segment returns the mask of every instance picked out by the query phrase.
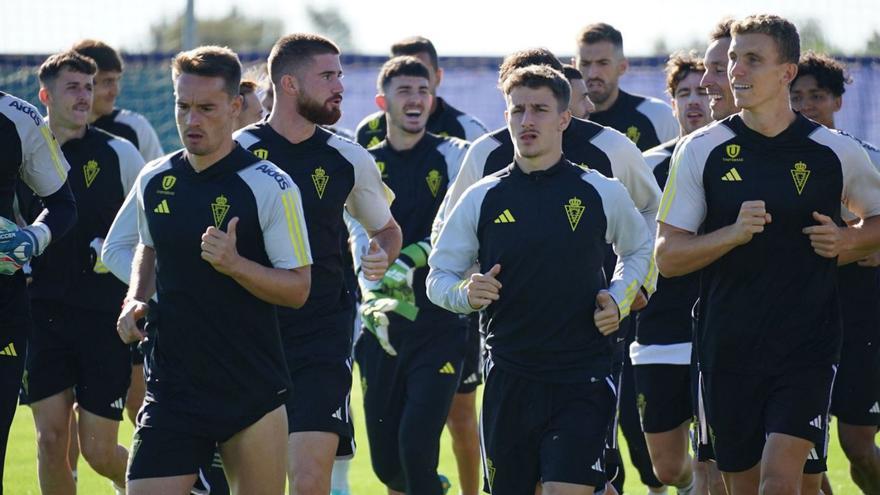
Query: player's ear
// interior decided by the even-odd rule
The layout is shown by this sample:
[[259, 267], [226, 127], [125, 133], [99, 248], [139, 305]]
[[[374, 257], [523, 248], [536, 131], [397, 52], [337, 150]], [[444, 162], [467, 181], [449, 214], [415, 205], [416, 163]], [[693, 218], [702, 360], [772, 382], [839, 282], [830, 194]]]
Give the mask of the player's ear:
[[789, 87], [797, 75], [797, 64], [791, 63], [786, 63], [784, 66], [784, 70], [782, 76], [782, 82]]
[[41, 86], [39, 90], [38, 95], [39, 100], [44, 106], [48, 106], [49, 100], [50, 98], [48, 89], [44, 86]]
[[435, 81], [436, 79], [435, 89], [440, 86], [441, 83], [444, 75], [444, 71], [443, 68], [438, 68], [435, 72]]
[[503, 114], [504, 114], [505, 123], [509, 123], [509, 113], [506, 109]]
[[379, 109], [383, 111], [387, 111], [387, 100], [385, 95], [380, 93], [375, 96], [375, 102]]
[[237, 118], [240, 114], [243, 107], [243, 102], [244, 96], [240, 94], [233, 96], [231, 103], [231, 107], [233, 114], [233, 118]]
[[[298, 82], [295, 76], [291, 74], [283, 74], [280, 80], [280, 88], [283, 93], [290, 95], [295, 95], [298, 91]], [[279, 87], [276, 84], [276, 99]]]
[[842, 96], [835, 96], [833, 97], [834, 105], [834, 112], [836, 112], [840, 110], [842, 106]]
[[628, 59], [622, 56], [619, 62], [618, 63], [618, 69], [619, 75], [623, 75], [628, 69], [629, 66]]
[[560, 131], [564, 131], [569, 126], [572, 116], [571, 111], [567, 108], [560, 114], [559, 129]]

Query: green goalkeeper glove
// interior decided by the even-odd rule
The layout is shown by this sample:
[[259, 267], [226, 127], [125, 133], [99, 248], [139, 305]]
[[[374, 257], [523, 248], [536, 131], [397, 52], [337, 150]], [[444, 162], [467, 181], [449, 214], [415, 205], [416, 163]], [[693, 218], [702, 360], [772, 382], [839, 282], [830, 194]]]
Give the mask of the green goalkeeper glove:
[[402, 249], [400, 255], [385, 273], [381, 282], [383, 292], [396, 299], [411, 303], [415, 300], [412, 287], [414, 271], [427, 265], [427, 258], [430, 251], [430, 245], [423, 240], [409, 245]]
[[389, 322], [388, 313], [393, 312], [411, 321], [415, 321], [418, 313], [418, 308], [410, 303], [396, 299], [380, 292], [364, 292], [364, 302], [360, 307], [362, 322], [367, 331], [374, 335], [384, 350], [391, 356], [396, 356], [397, 352], [390, 343], [389, 332]]

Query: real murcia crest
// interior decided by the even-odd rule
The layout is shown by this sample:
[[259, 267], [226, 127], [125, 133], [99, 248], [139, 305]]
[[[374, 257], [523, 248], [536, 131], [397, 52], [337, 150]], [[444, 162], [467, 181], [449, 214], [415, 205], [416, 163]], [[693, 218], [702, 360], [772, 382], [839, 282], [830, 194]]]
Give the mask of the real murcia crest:
[[639, 129], [635, 126], [631, 126], [627, 128], [626, 135], [633, 143], [637, 144], [640, 138], [640, 133]]
[[571, 198], [566, 205], [563, 206], [572, 231], [575, 231], [580, 221], [585, 210], [585, 206], [582, 205], [582, 201], [578, 198]]
[[322, 167], [317, 167], [314, 172], [311, 176], [314, 185], [319, 198], [322, 199], [324, 193], [328, 182], [330, 177]]
[[222, 194], [216, 198], [214, 203], [211, 204], [212, 211], [215, 227], [219, 229], [227, 214], [230, 207], [228, 203], [228, 199]]
[[85, 182], [87, 188], [90, 187], [94, 180], [97, 176], [100, 171], [100, 168], [97, 161], [93, 160], [89, 160], [83, 167]]
[[810, 175], [811, 171], [807, 167], [806, 163], [801, 161], [794, 164], [794, 168], [790, 171], [798, 193], [800, 196]]
[[432, 196], [436, 198], [438, 192], [442, 181], [442, 177], [439, 171], [432, 169], [426, 177], [426, 181], [431, 192]]

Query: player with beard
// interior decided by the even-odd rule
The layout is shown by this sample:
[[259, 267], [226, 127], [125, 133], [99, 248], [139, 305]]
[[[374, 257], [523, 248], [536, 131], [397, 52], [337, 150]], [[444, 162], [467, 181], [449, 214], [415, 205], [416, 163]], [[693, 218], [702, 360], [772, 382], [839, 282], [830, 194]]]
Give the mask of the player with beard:
[[[735, 100], [742, 112], [690, 135], [676, 150], [660, 211], [656, 258], [664, 275], [679, 276], [701, 270], [701, 309], [696, 337], [702, 389], [717, 462], [731, 494], [801, 493], [802, 474], [811, 450], [823, 447], [827, 430], [827, 419], [841, 336], [838, 323], [837, 263], [862, 258], [880, 247], [880, 177], [859, 145], [851, 139], [831, 131], [791, 111], [788, 89], [797, 72], [800, 38], [793, 23], [776, 16], [758, 15], [733, 23], [728, 68]], [[841, 202], [863, 220], [859, 228], [838, 227]]]
[[623, 49], [623, 41], [621, 33], [611, 26], [603, 22], [586, 26], [578, 35], [577, 46], [577, 54], [571, 63], [582, 72], [590, 98], [597, 110], [591, 114], [590, 119], [596, 123], [614, 128], [627, 136], [643, 151], [675, 138], [679, 133], [677, 122], [672, 115], [669, 106], [660, 100], [655, 98], [627, 93], [619, 88], [619, 80], [629, 67]]
[[[453, 107], [445, 100], [437, 95], [437, 89], [441, 84], [444, 72], [440, 66], [437, 52], [432, 42], [426, 38], [419, 36], [414, 36], [395, 43], [391, 48], [391, 57], [408, 55], [414, 56], [424, 63], [431, 71], [431, 93], [434, 98], [427, 126], [428, 132], [443, 136], [450, 136], [472, 141], [488, 131], [486, 127], [476, 118]], [[356, 129], [357, 140], [361, 145], [369, 148], [380, 142], [386, 134], [386, 119], [384, 113], [380, 111], [370, 115], [363, 119]]]
[[588, 120], [591, 113], [595, 111], [595, 106], [590, 99], [582, 74], [574, 67], [565, 63], [563, 66], [563, 73], [568, 81], [572, 89], [572, 94], [568, 109], [572, 112], [572, 116], [584, 120]]
[[[880, 452], [874, 440], [880, 425], [880, 359], [878, 343], [880, 339], [880, 314], [876, 302], [880, 297], [880, 281], [877, 268], [879, 256], [875, 253], [871, 257], [840, 267], [838, 277], [843, 328], [843, 344], [839, 371], [834, 384], [831, 411], [838, 419], [838, 434], [842, 449], [850, 462], [850, 472], [853, 480], [864, 493], [880, 493]], [[791, 86], [791, 99], [792, 109], [830, 129], [835, 129], [834, 114], [841, 109], [846, 84], [851, 83], [843, 65], [829, 56], [808, 52], [802, 56], [798, 65], [798, 73]], [[861, 144], [876, 167], [880, 168], [880, 150], [874, 146], [854, 138]], [[859, 223], [848, 211], [844, 211], [844, 220], [851, 224]]]
[[346, 287], [341, 239], [347, 236], [343, 215], [344, 210], [364, 226], [371, 240], [370, 247], [360, 260], [364, 275], [372, 281], [383, 276], [390, 260], [397, 258], [401, 243], [400, 229], [391, 214], [388, 197], [375, 162], [367, 150], [320, 127], [333, 124], [340, 118], [343, 89], [339, 48], [330, 40], [313, 34], [292, 34], [278, 40], [270, 53], [268, 64], [274, 89], [274, 103], [272, 113], [267, 120], [238, 131], [234, 137], [243, 147], [259, 157], [270, 159], [302, 186], [303, 207], [309, 228], [309, 239], [314, 259], [311, 294], [305, 306], [296, 310], [282, 308], [279, 313], [283, 344], [292, 382], [292, 392], [287, 403], [289, 436], [288, 470], [291, 494], [325, 494], [329, 492], [331, 471], [335, 457], [351, 457], [354, 453], [354, 432], [350, 414], [352, 302]]
[[[676, 486], [679, 493], [688, 493], [695, 484], [696, 473], [692, 476], [691, 458], [688, 453], [688, 430], [693, 414], [691, 395], [691, 336], [692, 332], [691, 311], [696, 301], [699, 282], [695, 275], [669, 279], [659, 276], [656, 291], [648, 305], [638, 315], [635, 340], [630, 347], [638, 406], [642, 425], [655, 474], [662, 484]], [[672, 108], [682, 133], [678, 138], [645, 152], [644, 157], [662, 189], [665, 185], [668, 174], [670, 158], [677, 143], [687, 135], [710, 122], [707, 93], [700, 83], [703, 71], [702, 61], [691, 55], [678, 53], [672, 55], [666, 65], [666, 78], [667, 90], [671, 97]]]

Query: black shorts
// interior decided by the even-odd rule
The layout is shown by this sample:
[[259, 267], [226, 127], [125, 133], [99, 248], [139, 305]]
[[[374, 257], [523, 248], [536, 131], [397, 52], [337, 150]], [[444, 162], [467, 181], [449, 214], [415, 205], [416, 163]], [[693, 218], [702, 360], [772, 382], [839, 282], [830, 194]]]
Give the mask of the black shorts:
[[457, 393], [462, 394], [473, 393], [483, 383], [482, 374], [482, 352], [483, 348], [482, 339], [479, 329], [479, 313], [477, 312], [462, 317], [467, 319], [467, 346], [462, 367], [461, 379], [458, 388]]
[[690, 365], [650, 364], [633, 366], [638, 407], [643, 433], [663, 433], [677, 428], [683, 423], [690, 420], [694, 414], [691, 402], [691, 374]]
[[799, 369], [776, 375], [753, 375], [719, 371], [702, 373], [706, 410], [719, 470], [725, 472], [739, 472], [747, 470], [758, 464], [761, 459], [767, 435], [774, 433], [786, 434], [813, 442], [816, 449], [811, 455], [820, 458], [825, 457], [826, 439], [828, 432], [828, 412], [836, 366]]
[[289, 433], [314, 431], [336, 433], [340, 437], [336, 456], [341, 459], [351, 458], [355, 453], [354, 428], [350, 411], [350, 394], [352, 383], [351, 328], [352, 323], [350, 311], [315, 319], [315, 324], [320, 325], [320, 330], [304, 336], [284, 335], [285, 356], [290, 373], [292, 387], [286, 403]]
[[121, 341], [116, 331], [117, 314], [72, 307], [61, 303], [35, 299], [32, 303], [34, 330], [27, 354], [27, 399], [33, 403], [73, 387], [78, 405], [91, 413], [116, 421], [121, 421], [131, 374], [130, 347]]
[[691, 444], [697, 461], [702, 462], [715, 461], [716, 457], [712, 443], [705, 406], [705, 394], [702, 383], [702, 377], [696, 367], [692, 362], [691, 366], [692, 380], [691, 387], [693, 411], [693, 420], [691, 434]]
[[861, 426], [880, 426], [880, 343], [875, 338], [868, 341], [857, 340], [849, 341], [845, 338], [841, 353], [841, 361], [832, 396], [831, 412], [843, 423]]
[[518, 494], [533, 493], [537, 483], [558, 482], [603, 487], [607, 479], [604, 471], [605, 441], [609, 424], [613, 418], [616, 400], [613, 384], [610, 378], [579, 384], [560, 384], [537, 381], [513, 374], [492, 366], [491, 361], [487, 363], [486, 381], [481, 414], [481, 428], [485, 485], [485, 492], [500, 494]]

